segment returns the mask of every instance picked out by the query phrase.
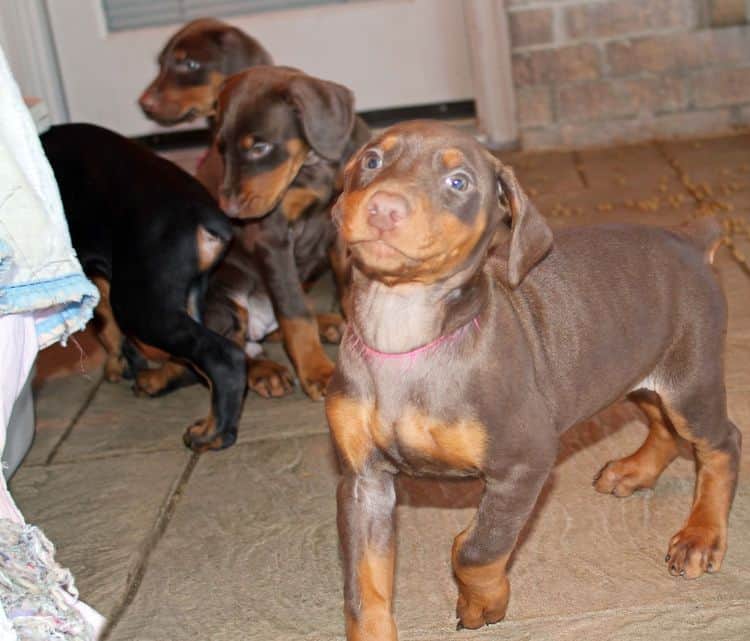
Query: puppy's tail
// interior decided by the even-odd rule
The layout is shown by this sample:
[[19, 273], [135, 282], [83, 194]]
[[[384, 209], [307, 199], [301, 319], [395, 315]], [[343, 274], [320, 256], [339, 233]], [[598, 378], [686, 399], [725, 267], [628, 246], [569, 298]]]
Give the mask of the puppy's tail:
[[712, 217], [704, 217], [690, 221], [681, 225], [676, 230], [685, 237], [694, 245], [704, 252], [704, 259], [707, 264], [713, 264], [715, 254], [717, 250], [722, 243], [724, 238], [724, 232], [722, 227], [718, 220]]

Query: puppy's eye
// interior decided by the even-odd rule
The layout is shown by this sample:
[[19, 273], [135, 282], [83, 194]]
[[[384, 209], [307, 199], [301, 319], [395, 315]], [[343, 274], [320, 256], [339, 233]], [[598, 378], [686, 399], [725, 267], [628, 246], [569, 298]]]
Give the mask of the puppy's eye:
[[449, 176], [445, 178], [445, 184], [453, 190], [461, 192], [465, 191], [469, 186], [470, 182], [469, 177], [465, 174], [461, 173], [457, 173]]
[[377, 151], [373, 150], [369, 150], [363, 155], [362, 162], [362, 167], [366, 169], [373, 170], [380, 168], [382, 165], [382, 157]]
[[255, 160], [261, 159], [269, 154], [273, 147], [272, 143], [264, 142], [255, 142], [247, 151], [247, 155], [250, 159]]
[[187, 58], [178, 62], [178, 70], [185, 72], [193, 72], [199, 70], [201, 67], [201, 63], [193, 59]]

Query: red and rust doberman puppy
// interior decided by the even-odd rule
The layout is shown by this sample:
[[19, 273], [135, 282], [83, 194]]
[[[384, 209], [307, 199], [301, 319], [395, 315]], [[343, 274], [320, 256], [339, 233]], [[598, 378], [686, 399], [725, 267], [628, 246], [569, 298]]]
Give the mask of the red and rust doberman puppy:
[[[75, 124], [54, 127], [40, 137], [60, 189], [73, 244], [84, 270], [100, 290], [101, 300], [95, 312], [100, 338], [107, 352], [104, 376], [114, 382], [129, 374], [123, 349], [123, 334], [133, 340], [146, 358], [163, 358], [165, 352], [190, 363], [209, 384], [211, 399], [210, 415], [188, 428], [182, 440], [195, 451], [226, 448], [234, 442], [246, 387], [245, 355], [231, 341], [211, 331], [194, 319], [201, 316], [207, 275], [220, 258], [232, 236], [232, 225], [208, 192], [197, 180], [170, 162], [118, 134], [93, 125]], [[130, 361], [132, 370], [141, 365], [134, 358]]]
[[248, 256], [252, 256], [271, 300], [281, 329], [282, 339], [305, 392], [313, 399], [321, 399], [334, 367], [322, 348], [320, 336], [332, 342], [338, 342], [343, 323], [338, 313], [314, 316], [305, 299], [303, 286], [318, 276], [331, 264], [341, 292], [347, 279], [347, 260], [336, 236], [329, 210], [340, 189], [340, 170], [354, 151], [370, 138], [367, 126], [355, 115], [353, 95], [345, 87], [309, 76], [295, 69], [258, 66], [228, 78], [218, 97], [215, 149], [222, 159], [223, 169], [221, 184], [213, 187], [225, 212], [237, 222], [235, 230], [236, 242]]
[[226, 77], [252, 66], [272, 64], [271, 56], [257, 41], [237, 28], [215, 19], [202, 18], [189, 22], [170, 38], [158, 57], [159, 72], [140, 97], [138, 102], [147, 117], [163, 125], [171, 125], [213, 115], [215, 102], [219, 87]]
[[452, 562], [459, 593], [457, 607], [459, 627], [476, 628], [503, 619], [510, 594], [506, 567], [517, 538], [555, 461], [560, 433], [628, 394], [643, 408], [650, 421], [650, 434], [636, 453], [606, 465], [595, 479], [596, 490], [624, 497], [641, 487], [651, 487], [678, 453], [677, 438], [691, 443], [697, 463], [697, 480], [692, 509], [681, 530], [669, 542], [666, 560], [669, 573], [691, 579], [719, 569], [726, 550], [728, 517], [737, 481], [741, 434], [727, 416], [722, 358], [727, 304], [709, 264], [720, 237], [718, 225], [709, 220], [674, 231], [638, 225], [614, 224], [552, 232], [518, 184], [511, 169], [490, 155], [472, 137], [435, 122], [417, 121], [392, 127], [358, 153], [346, 168], [344, 191], [334, 211], [353, 263], [349, 322], [326, 401], [327, 417], [344, 472], [338, 490], [338, 523], [345, 567], [345, 615], [348, 640], [396, 640], [393, 613], [395, 473], [478, 476], [486, 483], [474, 520], [454, 539]]

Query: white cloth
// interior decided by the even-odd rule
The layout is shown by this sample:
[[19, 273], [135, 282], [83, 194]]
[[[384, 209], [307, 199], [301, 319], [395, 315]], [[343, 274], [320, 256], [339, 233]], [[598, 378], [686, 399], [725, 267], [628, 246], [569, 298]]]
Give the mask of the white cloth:
[[[83, 328], [91, 316], [99, 298], [98, 290], [85, 278], [72, 247], [59, 193], [52, 170], [44, 155], [32, 118], [27, 109], [0, 48], [0, 456], [5, 445], [9, 419], [14, 404], [29, 375], [38, 350], [59, 341], [65, 341], [70, 334]], [[97, 639], [105, 623], [103, 617], [77, 599], [77, 593], [63, 590], [66, 595], [63, 599], [90, 623]], [[4, 476], [0, 473], [0, 517], [23, 527], [25, 522], [7, 489]], [[13, 612], [0, 611], [0, 641], [15, 641], [17, 634], [12, 630]]]
[[84, 276], [72, 247], [58, 188], [51, 168], [44, 155], [33, 120], [22, 98], [3, 53], [0, 48], [0, 315], [34, 312], [39, 347], [43, 348], [60, 340], [64, 342], [70, 334], [83, 328], [91, 316], [98, 301], [98, 291]]
[[[37, 340], [33, 315], [25, 314], [0, 316], [0, 386], [0, 454], [5, 446], [7, 428], [13, 406], [21, 390], [29, 375], [37, 353]], [[0, 518], [6, 518], [23, 525], [24, 520], [7, 489], [4, 476], [0, 473]]]

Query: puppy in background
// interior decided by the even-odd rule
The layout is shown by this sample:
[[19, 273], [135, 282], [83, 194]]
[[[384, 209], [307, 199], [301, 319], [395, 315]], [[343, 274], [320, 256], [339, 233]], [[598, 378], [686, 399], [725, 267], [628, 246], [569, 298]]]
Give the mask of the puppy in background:
[[[321, 339], [337, 344], [344, 326], [340, 314], [313, 314], [304, 294], [306, 287], [328, 268], [332, 266], [341, 297], [345, 297], [348, 269], [347, 257], [336, 236], [329, 209], [340, 192], [340, 172], [352, 153], [371, 137], [366, 124], [354, 113], [354, 99], [348, 88], [318, 79], [291, 68], [258, 66], [230, 77], [219, 92], [216, 115], [216, 135], [212, 149], [222, 169], [218, 175], [199, 167], [198, 176], [234, 220], [234, 239], [228, 253], [212, 275], [207, 294], [205, 321], [208, 327], [245, 347], [259, 337], [246, 331], [269, 300], [281, 329], [282, 339], [305, 392], [314, 400], [322, 399], [334, 366], [322, 348]], [[281, 396], [290, 390], [288, 373], [282, 366], [261, 358], [249, 361], [248, 385], [263, 396]], [[172, 386], [185, 370], [175, 363], [163, 371], [153, 370], [139, 380], [142, 389], [153, 396]]]
[[217, 100], [215, 149], [221, 157], [223, 169], [220, 182], [208, 185], [218, 198], [222, 208], [237, 223], [235, 238], [246, 254], [253, 257], [272, 303], [282, 334], [282, 339], [305, 392], [313, 399], [322, 399], [334, 366], [322, 348], [320, 336], [330, 342], [338, 342], [343, 324], [339, 314], [314, 315], [305, 298], [304, 287], [330, 266], [334, 271], [340, 295], [345, 295], [348, 264], [342, 246], [337, 243], [330, 210], [340, 190], [340, 172], [349, 158], [370, 136], [367, 126], [355, 113], [353, 94], [342, 85], [312, 77], [298, 70], [285, 67], [258, 66], [230, 77], [223, 86]]
[[145, 115], [161, 125], [169, 126], [213, 115], [214, 105], [219, 88], [226, 77], [252, 66], [273, 64], [270, 55], [256, 40], [237, 28], [215, 19], [203, 18], [189, 22], [170, 38], [158, 57], [159, 70], [157, 75], [140, 96], [138, 102]]

